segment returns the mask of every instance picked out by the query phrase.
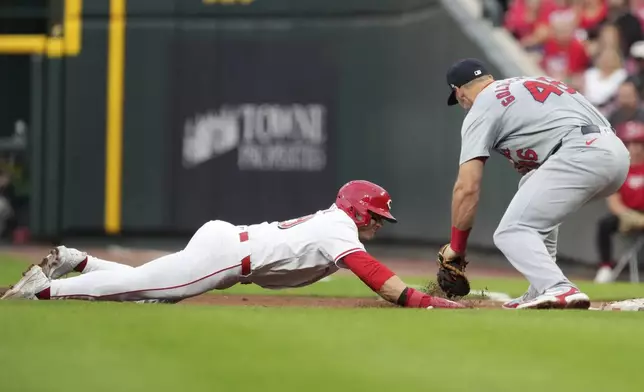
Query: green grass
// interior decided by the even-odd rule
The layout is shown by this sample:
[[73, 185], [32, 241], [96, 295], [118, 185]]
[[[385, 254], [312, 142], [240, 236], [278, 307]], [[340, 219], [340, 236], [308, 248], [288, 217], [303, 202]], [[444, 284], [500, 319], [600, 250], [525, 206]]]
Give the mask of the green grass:
[[644, 341], [639, 339], [643, 318], [637, 313], [562, 311], [511, 312], [500, 310], [431, 311], [408, 309], [351, 309], [245, 308], [69, 302], [2, 301], [0, 305], [2, 329], [0, 348], [0, 390], [8, 392], [219, 391], [386, 391], [641, 391], [644, 383], [639, 376], [640, 354], [644, 349]]
[[[226, 307], [179, 305], [149, 305], [71, 301], [0, 301], [0, 392], [225, 391], [325, 391], [513, 391], [642, 391], [644, 384], [638, 374], [644, 342], [640, 337], [644, 315], [640, 312], [466, 310], [365, 309]], [[250, 285], [238, 285], [224, 292], [373, 297], [373, 293], [357, 279], [350, 276], [334, 276], [332, 280], [301, 289], [270, 291]], [[577, 282], [593, 297], [613, 298], [644, 297], [644, 285], [618, 284], [605, 285]], [[528, 284], [522, 279], [473, 279], [473, 288], [520, 295]], [[26, 267], [22, 261], [4, 258], [0, 262], [0, 285], [12, 284]], [[424, 279], [405, 279], [412, 284], [425, 284]]]
[[0, 255], [0, 286], [7, 286], [13, 283], [21, 277], [21, 273], [25, 271], [25, 270], [28, 265], [22, 260], [18, 258], [11, 257], [3, 255]]

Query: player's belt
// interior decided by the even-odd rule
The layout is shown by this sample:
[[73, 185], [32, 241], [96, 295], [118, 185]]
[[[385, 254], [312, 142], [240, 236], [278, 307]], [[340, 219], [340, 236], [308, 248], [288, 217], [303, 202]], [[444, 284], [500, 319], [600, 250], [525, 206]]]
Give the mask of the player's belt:
[[[588, 134], [597, 133], [601, 133], [601, 129], [599, 126], [595, 125], [585, 125], [580, 127], [581, 131], [581, 133], [585, 135]], [[615, 134], [615, 129], [611, 127], [611, 128]], [[604, 127], [607, 128], [609, 127]]]
[[[580, 132], [584, 135], [596, 133], [601, 133], [602, 128], [600, 126], [594, 125], [584, 125], [580, 127]], [[554, 154], [560, 149], [562, 145], [562, 141], [560, 139], [559, 143], [552, 149], [552, 151], [546, 156], [549, 157]], [[616, 133], [614, 128], [610, 126], [610, 129], [614, 132], [612, 133]], [[609, 127], [604, 127], [607, 128]]]
[[[251, 268], [250, 255], [248, 255], [241, 260], [241, 272], [242, 276], [246, 276], [250, 274], [251, 272]], [[240, 232], [239, 236], [240, 242], [244, 242], [248, 241], [249, 237], [247, 230], [242, 232]]]

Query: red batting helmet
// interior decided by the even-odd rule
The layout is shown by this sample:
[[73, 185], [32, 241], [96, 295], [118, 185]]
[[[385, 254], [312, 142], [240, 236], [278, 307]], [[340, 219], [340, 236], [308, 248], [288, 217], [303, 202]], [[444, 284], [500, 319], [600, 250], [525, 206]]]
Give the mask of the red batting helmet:
[[351, 217], [358, 227], [367, 226], [371, 219], [371, 213], [378, 215], [390, 222], [395, 223], [398, 221], [390, 214], [391, 204], [391, 197], [385, 189], [371, 182], [362, 180], [355, 180], [347, 183], [343, 186], [339, 190], [335, 204], [339, 208], [347, 213]]
[[617, 133], [623, 142], [627, 143], [632, 142], [644, 142], [644, 123], [636, 121], [629, 121], [621, 124], [617, 127]]

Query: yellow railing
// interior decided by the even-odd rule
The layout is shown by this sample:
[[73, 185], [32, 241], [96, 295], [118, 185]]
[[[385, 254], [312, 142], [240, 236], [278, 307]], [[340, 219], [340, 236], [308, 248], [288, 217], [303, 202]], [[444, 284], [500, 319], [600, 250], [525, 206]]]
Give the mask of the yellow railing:
[[107, 234], [118, 234], [121, 229], [122, 175], [123, 143], [123, 123], [125, 46], [126, 0], [110, 0], [110, 19], [108, 31], [109, 40], [108, 47], [107, 101], [106, 148], [104, 227]]
[[82, 25], [82, 0], [65, 0], [64, 8], [64, 15], [62, 26], [58, 25], [53, 27], [50, 35], [40, 34], [18, 35], [8, 34], [0, 35], [0, 54], [44, 54], [50, 57], [75, 56], [80, 52], [81, 47]]

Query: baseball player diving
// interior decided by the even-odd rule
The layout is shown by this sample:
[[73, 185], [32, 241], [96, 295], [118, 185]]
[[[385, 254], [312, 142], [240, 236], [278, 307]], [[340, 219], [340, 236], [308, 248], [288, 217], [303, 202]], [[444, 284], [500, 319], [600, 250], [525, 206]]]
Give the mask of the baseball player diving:
[[[409, 287], [387, 267], [367, 253], [361, 241], [372, 239], [385, 222], [397, 223], [391, 212], [391, 199], [388, 191], [373, 183], [361, 180], [348, 182], [339, 190], [335, 203], [328, 208], [303, 217], [286, 221], [239, 226], [220, 220], [209, 221], [199, 228], [182, 251], [158, 258], [136, 268], [110, 261], [102, 260], [75, 249], [62, 246], [56, 247], [37, 265], [32, 265], [15, 285], [5, 293], [2, 299], [78, 299], [112, 301], [161, 302], [173, 303], [213, 290], [225, 289], [239, 283], [246, 284], [252, 283], [267, 289], [293, 288], [312, 284], [342, 268], [348, 268], [383, 299], [403, 307], [422, 308], [464, 308], [463, 304], [429, 295]], [[59, 279], [72, 271], [81, 272], [78, 276]]]
[[451, 241], [439, 250], [439, 264], [451, 263], [465, 269], [466, 244], [476, 214], [484, 165], [493, 150], [507, 157], [522, 176], [518, 188], [493, 235], [493, 242], [514, 267], [531, 283], [525, 295], [501, 305], [509, 309], [536, 308], [571, 308], [586, 309], [590, 307], [590, 298], [566, 278], [556, 263], [558, 226], [571, 214], [591, 200], [607, 197], [617, 191], [625, 181], [629, 168], [629, 152], [612, 128], [608, 120], [579, 92], [559, 81], [546, 77], [515, 77], [496, 81], [482, 62], [476, 59], [465, 59], [452, 64], [445, 77], [452, 90], [448, 100], [449, 107], [458, 104], [467, 111], [461, 130], [462, 140], [458, 175], [453, 189]]

